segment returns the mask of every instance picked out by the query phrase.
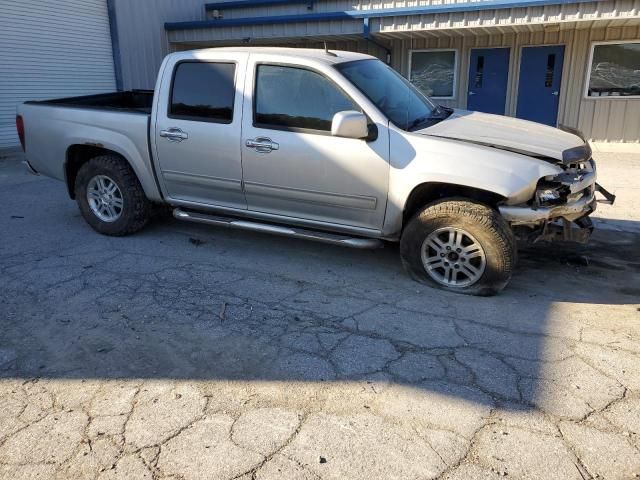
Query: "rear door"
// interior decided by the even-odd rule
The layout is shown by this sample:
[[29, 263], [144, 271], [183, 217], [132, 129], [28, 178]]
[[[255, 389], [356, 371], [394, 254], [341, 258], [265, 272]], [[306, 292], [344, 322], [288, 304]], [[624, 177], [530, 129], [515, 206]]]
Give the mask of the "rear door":
[[311, 67], [272, 63], [252, 53], [248, 66], [249, 78], [246, 89], [243, 122], [243, 163], [245, 191], [249, 210], [312, 221], [378, 230], [382, 228], [387, 198], [389, 167], [388, 160], [389, 148], [388, 131], [379, 127], [378, 139], [372, 141], [335, 137], [331, 135], [331, 120], [336, 112], [348, 110], [363, 110], [352, 98], [326, 74]]
[[506, 95], [508, 79], [510, 48], [489, 48], [487, 49], [472, 49], [470, 57], [467, 109], [481, 112], [504, 115], [506, 103]]
[[231, 54], [206, 52], [197, 58], [177, 60], [173, 66], [167, 65], [165, 76], [170, 76], [170, 87], [163, 90], [158, 101], [154, 138], [161, 179], [167, 196], [172, 199], [192, 203], [246, 209], [246, 202], [242, 188], [241, 143], [242, 89], [237, 86], [243, 84], [247, 55], [238, 53]]

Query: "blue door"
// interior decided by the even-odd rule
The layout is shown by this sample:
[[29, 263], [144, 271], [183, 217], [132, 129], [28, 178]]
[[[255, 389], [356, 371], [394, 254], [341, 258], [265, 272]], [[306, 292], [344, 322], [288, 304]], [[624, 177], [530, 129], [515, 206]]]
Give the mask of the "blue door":
[[556, 126], [557, 121], [564, 52], [564, 46], [545, 46], [541, 47], [524, 47], [522, 51], [516, 117], [554, 126]]
[[510, 48], [490, 48], [488, 49], [471, 49], [470, 59], [467, 108], [471, 110], [503, 115], [505, 111], [507, 83], [508, 79]]

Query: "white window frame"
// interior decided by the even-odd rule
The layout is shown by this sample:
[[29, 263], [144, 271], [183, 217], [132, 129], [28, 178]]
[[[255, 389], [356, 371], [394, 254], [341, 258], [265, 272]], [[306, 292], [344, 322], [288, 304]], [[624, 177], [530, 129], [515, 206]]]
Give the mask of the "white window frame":
[[453, 95], [445, 97], [439, 96], [428, 96], [431, 98], [441, 100], [456, 100], [458, 91], [459, 61], [460, 54], [458, 49], [452, 48], [434, 48], [430, 49], [413, 49], [409, 50], [408, 73], [408, 79], [411, 83], [412, 65], [413, 53], [436, 52], [454, 52], [454, 65], [453, 90]]
[[640, 44], [640, 40], [623, 40], [601, 41], [591, 42], [590, 51], [586, 72], [585, 84], [583, 94], [585, 100], [619, 100], [640, 99], [640, 95], [618, 96], [590, 96], [588, 95], [594, 52], [596, 46], [601, 45], [619, 44], [636, 43]]

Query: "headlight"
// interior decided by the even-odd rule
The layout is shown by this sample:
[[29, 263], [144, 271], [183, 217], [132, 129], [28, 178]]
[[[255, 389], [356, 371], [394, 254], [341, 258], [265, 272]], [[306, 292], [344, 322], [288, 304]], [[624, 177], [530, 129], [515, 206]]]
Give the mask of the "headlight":
[[558, 189], [551, 188], [542, 189], [537, 191], [537, 195], [538, 203], [542, 204], [547, 203], [551, 203], [560, 199], [561, 195]]
[[568, 187], [561, 185], [550, 185], [549, 182], [541, 182], [541, 183], [536, 191], [536, 195], [535, 199], [538, 206], [551, 206], [561, 204], [566, 202], [568, 193], [570, 193]]

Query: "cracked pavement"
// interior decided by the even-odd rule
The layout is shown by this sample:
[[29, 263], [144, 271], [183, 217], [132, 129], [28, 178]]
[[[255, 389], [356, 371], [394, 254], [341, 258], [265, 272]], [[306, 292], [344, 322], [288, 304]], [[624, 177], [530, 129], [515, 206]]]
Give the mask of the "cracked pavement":
[[464, 297], [430, 289], [411, 281], [401, 268], [397, 247], [360, 251], [278, 237], [158, 220], [137, 236], [110, 239], [92, 232], [59, 182], [24, 174], [15, 157], [0, 160], [0, 320], [0, 479], [77, 479], [434, 479], [626, 479], [640, 477], [640, 233], [602, 229], [585, 248], [538, 246], [524, 250], [511, 285], [499, 297], [487, 298]]

